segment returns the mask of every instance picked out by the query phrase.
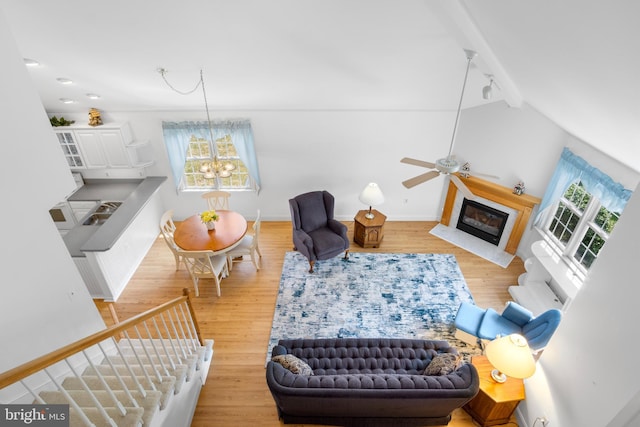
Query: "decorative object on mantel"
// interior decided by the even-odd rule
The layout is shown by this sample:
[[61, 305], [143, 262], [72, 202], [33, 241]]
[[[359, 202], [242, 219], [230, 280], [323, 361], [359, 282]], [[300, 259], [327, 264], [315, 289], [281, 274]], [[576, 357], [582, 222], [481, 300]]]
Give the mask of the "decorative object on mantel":
[[93, 126], [98, 126], [103, 124], [100, 111], [95, 108], [91, 108], [89, 111], [88, 116], [89, 114], [89, 120], [88, 125]]
[[384, 203], [384, 196], [380, 188], [377, 184], [372, 182], [367, 185], [363, 190], [359, 196], [359, 200], [364, 204], [369, 206], [369, 212], [364, 216], [368, 219], [373, 219], [374, 215], [372, 212], [372, 205], [378, 205]]
[[206, 225], [208, 230], [214, 230], [215, 228], [215, 222], [218, 221], [219, 217], [215, 210], [207, 210], [209, 211], [205, 211], [200, 214], [201, 221]]
[[73, 120], [67, 120], [63, 117], [58, 118], [54, 116], [50, 118], [50, 122], [53, 127], [68, 126], [75, 123], [75, 121]]
[[519, 181], [514, 187], [513, 193], [518, 195], [522, 195], [524, 193], [525, 187], [525, 186], [523, 181]]
[[200, 171], [206, 179], [227, 178], [231, 176], [231, 172], [237, 167], [234, 164], [228, 161], [220, 161], [218, 155], [218, 149], [216, 141], [214, 137], [212, 121], [211, 121], [202, 69], [200, 71], [200, 78], [197, 84], [192, 90], [185, 92], [180, 91], [174, 88], [167, 80], [165, 75], [168, 71], [163, 68], [158, 68], [157, 70], [165, 82], [173, 91], [182, 95], [188, 95], [194, 92], [197, 88], [201, 86], [204, 100], [211, 145], [213, 148], [213, 160], [210, 162], [201, 162]]

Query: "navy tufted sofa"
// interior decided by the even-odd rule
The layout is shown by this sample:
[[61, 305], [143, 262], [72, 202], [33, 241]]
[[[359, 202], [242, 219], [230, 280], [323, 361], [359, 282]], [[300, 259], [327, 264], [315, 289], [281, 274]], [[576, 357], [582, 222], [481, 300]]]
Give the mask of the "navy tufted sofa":
[[279, 417], [287, 424], [301, 423], [346, 426], [405, 426], [446, 425], [450, 420], [452, 411], [464, 405], [477, 394], [479, 387], [478, 373], [473, 365], [465, 363], [449, 375], [427, 376], [422, 374], [425, 368], [438, 353], [458, 353], [447, 341], [373, 338], [349, 338], [345, 339], [292, 339], [282, 340], [273, 348], [272, 355], [292, 354], [305, 362], [312, 368], [314, 375], [301, 375], [293, 373], [278, 363], [271, 361], [267, 363], [266, 380], [277, 406]]

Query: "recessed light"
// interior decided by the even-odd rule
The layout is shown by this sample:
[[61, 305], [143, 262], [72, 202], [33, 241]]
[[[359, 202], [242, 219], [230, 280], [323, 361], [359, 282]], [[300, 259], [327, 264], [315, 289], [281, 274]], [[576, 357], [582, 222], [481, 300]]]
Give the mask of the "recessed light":
[[37, 61], [32, 59], [27, 58], [23, 58], [25, 65], [31, 67], [35, 67], [40, 65], [41, 64]]
[[74, 82], [70, 79], [61, 77], [56, 79], [59, 83], [66, 85], [72, 84]]
[[102, 96], [92, 93], [88, 93], [85, 95], [89, 98], [94, 100], [102, 98], [100, 97]]
[[68, 98], [60, 98], [59, 101], [65, 104], [72, 104], [76, 102], [76, 101], [73, 100]]

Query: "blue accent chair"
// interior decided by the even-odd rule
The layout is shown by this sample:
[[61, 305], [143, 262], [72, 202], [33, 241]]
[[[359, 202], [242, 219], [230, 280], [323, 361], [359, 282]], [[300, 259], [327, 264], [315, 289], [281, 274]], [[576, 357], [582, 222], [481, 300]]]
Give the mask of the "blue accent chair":
[[529, 310], [514, 302], [508, 302], [503, 311], [500, 315], [492, 308], [484, 309], [463, 301], [459, 308], [454, 322], [459, 338], [469, 342], [469, 340], [464, 338], [469, 336], [476, 337], [482, 340], [494, 340], [498, 335], [503, 336], [515, 333], [521, 334], [526, 338], [530, 348], [534, 351], [538, 351], [544, 348], [559, 325], [562, 315], [561, 311], [557, 309], [551, 309], [535, 317]]
[[295, 197], [289, 200], [292, 221], [294, 250], [300, 251], [308, 260], [310, 267], [309, 272], [312, 273], [316, 260], [323, 260], [333, 258], [344, 251], [344, 259], [348, 259], [350, 241], [347, 235], [347, 226], [334, 219], [334, 196], [326, 191], [312, 191]]

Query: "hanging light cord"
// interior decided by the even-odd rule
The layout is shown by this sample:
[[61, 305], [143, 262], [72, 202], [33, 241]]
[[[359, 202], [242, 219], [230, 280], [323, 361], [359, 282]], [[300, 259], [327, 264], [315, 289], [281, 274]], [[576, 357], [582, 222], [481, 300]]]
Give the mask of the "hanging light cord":
[[206, 95], [205, 85], [203, 75], [203, 69], [200, 70], [200, 78], [198, 82], [194, 88], [188, 91], [180, 91], [170, 84], [166, 77], [167, 70], [163, 68], [158, 68], [157, 71], [162, 77], [167, 86], [175, 92], [181, 95], [189, 95], [193, 93], [201, 86], [204, 98], [207, 121], [210, 138], [214, 151], [214, 157], [217, 161], [217, 148], [215, 144], [212, 128], [212, 122], [211, 122], [209, 109], [207, 96]]
[[[200, 80], [192, 90], [188, 91], [181, 91], [177, 89], [172, 85], [169, 82], [166, 78], [165, 74], [169, 71], [163, 68], [158, 68], [157, 70], [158, 72], [162, 77], [164, 81], [167, 85], [170, 88], [175, 92], [181, 95], [188, 95], [196, 91], [201, 84], [203, 84], [202, 74], [202, 70], [200, 70]], [[206, 102], [206, 97], [205, 100]]]
[[212, 122], [211, 122], [209, 110], [204, 81], [202, 69], [200, 71], [200, 81], [198, 85], [202, 84], [202, 88], [205, 104], [205, 108], [207, 116], [208, 127], [210, 135], [211, 142], [214, 147], [214, 154], [217, 161], [217, 149], [216, 144], [214, 140], [212, 128]]

